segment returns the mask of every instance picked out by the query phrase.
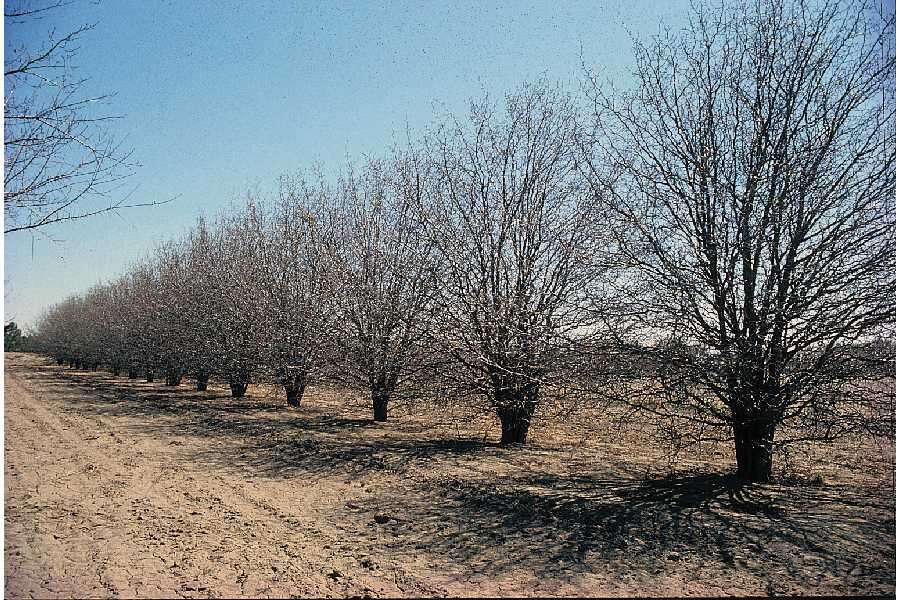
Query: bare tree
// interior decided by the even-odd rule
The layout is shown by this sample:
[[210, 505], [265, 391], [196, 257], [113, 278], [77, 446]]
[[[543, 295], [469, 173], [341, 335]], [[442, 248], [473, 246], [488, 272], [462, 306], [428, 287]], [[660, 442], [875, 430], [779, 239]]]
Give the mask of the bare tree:
[[570, 99], [561, 92], [541, 82], [506, 96], [504, 109], [497, 111], [488, 101], [473, 103], [468, 123], [449, 120], [427, 141], [436, 179], [421, 213], [433, 234], [442, 266], [434, 329], [437, 340], [458, 365], [458, 373], [449, 373], [464, 388], [484, 394], [500, 419], [502, 444], [524, 442], [542, 391], [556, 382], [555, 358], [586, 323], [581, 295], [590, 274], [584, 259], [590, 250], [590, 224], [595, 215], [592, 196], [582, 177], [579, 162], [577, 113]]
[[195, 339], [190, 318], [190, 297], [188, 285], [189, 254], [184, 243], [171, 242], [158, 246], [154, 258], [159, 274], [157, 297], [157, 330], [160, 336], [161, 352], [167, 385], [174, 386], [179, 385], [183, 377], [193, 365]]
[[129, 281], [129, 301], [125, 306], [125, 314], [130, 323], [129, 337], [133, 363], [137, 369], [142, 370], [146, 381], [153, 382], [162, 370], [164, 373], [167, 367], [163, 321], [165, 299], [162, 294], [158, 265], [149, 260], [138, 264], [128, 273]]
[[210, 313], [203, 316], [204, 327], [211, 336], [210, 340], [214, 349], [212, 356], [212, 372], [227, 378], [233, 398], [244, 396], [254, 374], [264, 362], [263, 349], [258, 345], [261, 322], [259, 274], [263, 251], [260, 238], [255, 235], [256, 205], [249, 200], [243, 210], [223, 216], [211, 232], [210, 254], [204, 266], [207, 270], [203, 278], [208, 296], [213, 302]]
[[[734, 441], [738, 476], [755, 481], [770, 480], [776, 431], [783, 423], [793, 425], [779, 440], [827, 439], [859, 426], [892, 431], [893, 389], [879, 395], [877, 380], [885, 374], [866, 360], [860, 346], [880, 336], [893, 338], [895, 271], [895, 140], [893, 95], [894, 58], [881, 55], [894, 21], [872, 25], [863, 7], [837, 0], [814, 3], [762, 0], [718, 9], [696, 8], [686, 31], [637, 45], [636, 89], [618, 96], [594, 85], [599, 154], [596, 185], [608, 193], [620, 221], [620, 250], [633, 268], [630, 293], [643, 300], [643, 336], [622, 339], [634, 351], [651, 355], [659, 366], [656, 384], [629, 389], [631, 401], [679, 423], [691, 422], [702, 428], [726, 427]], [[617, 186], [603, 185], [600, 166], [618, 168]]]
[[216, 342], [220, 330], [218, 320], [214, 317], [220, 298], [217, 294], [218, 284], [213, 280], [216, 272], [214, 268], [216, 257], [214, 253], [213, 238], [205, 219], [201, 218], [187, 236], [186, 243], [183, 274], [178, 280], [178, 292], [182, 304], [180, 310], [182, 329], [180, 333], [187, 356], [187, 370], [194, 377], [197, 391], [206, 391], [211, 371], [217, 363], [217, 349]]
[[106, 293], [106, 306], [103, 325], [107, 333], [107, 339], [106, 344], [108, 355], [106, 362], [114, 375], [118, 376], [122, 369], [126, 369], [129, 376], [133, 378], [137, 377], [137, 370], [131, 359], [131, 342], [130, 335], [132, 324], [125, 316], [129, 299], [128, 281], [126, 277], [121, 277], [107, 285]]
[[322, 179], [311, 180], [301, 177], [281, 177], [279, 196], [269, 218], [261, 210], [250, 213], [247, 234], [255, 240], [252, 244], [258, 251], [255, 273], [259, 303], [255, 338], [270, 376], [284, 387], [289, 405], [295, 407], [299, 405], [307, 385], [319, 379], [327, 362], [327, 346], [331, 337], [336, 313], [334, 303], [335, 280], [333, 275], [334, 229], [328, 206], [330, 192]]
[[67, 2], [58, 1], [42, 3], [6, 2], [4, 11], [6, 30], [4, 121], [5, 168], [4, 183], [5, 233], [38, 228], [54, 223], [86, 217], [127, 207], [154, 205], [160, 202], [131, 203], [121, 189], [121, 183], [135, 171], [130, 152], [111, 132], [109, 125], [115, 116], [98, 112], [97, 107], [107, 102], [112, 95], [90, 95], [85, 79], [77, 76], [73, 64], [78, 42], [95, 26], [85, 25], [62, 35], [52, 31], [40, 46], [35, 47], [19, 38], [21, 29], [65, 6]]
[[335, 274], [340, 280], [337, 302], [340, 317], [337, 321], [335, 376], [350, 385], [367, 387], [371, 394], [374, 421], [387, 421], [388, 405], [396, 390], [407, 387], [425, 365], [427, 332], [434, 297], [436, 253], [431, 240], [422, 226], [417, 210], [427, 181], [425, 160], [412, 153], [396, 152], [392, 161], [372, 160], [359, 173], [350, 168], [342, 183], [340, 215], [341, 232], [337, 246], [339, 266]]
[[81, 368], [81, 361], [78, 343], [80, 336], [77, 330], [79, 311], [79, 297], [71, 296], [61, 302], [48, 308], [40, 317], [37, 324], [37, 343], [40, 351], [53, 357], [59, 365], [67, 364], [72, 367]]

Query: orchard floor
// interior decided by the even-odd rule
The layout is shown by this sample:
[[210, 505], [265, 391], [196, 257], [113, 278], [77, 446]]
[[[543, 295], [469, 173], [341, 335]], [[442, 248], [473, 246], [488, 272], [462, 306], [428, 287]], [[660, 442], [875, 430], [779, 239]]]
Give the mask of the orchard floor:
[[818, 482], [743, 486], [728, 476], [728, 449], [710, 446], [679, 458], [679, 469], [671, 471], [666, 450], [655, 448], [641, 428], [621, 429], [599, 412], [582, 411], [562, 421], [547, 413], [535, 422], [527, 447], [498, 448], [495, 423], [446, 408], [400, 406], [387, 424], [374, 424], [363, 401], [349, 401], [333, 390], [310, 390], [300, 409], [289, 409], [272, 388], [255, 388], [247, 399], [230, 399], [221, 385], [196, 393], [187, 382], [176, 388], [63, 368], [33, 355], [5, 354], [5, 592], [7, 597], [521, 596], [638, 596], [895, 593], [894, 449], [857, 441], [808, 454], [798, 470]]

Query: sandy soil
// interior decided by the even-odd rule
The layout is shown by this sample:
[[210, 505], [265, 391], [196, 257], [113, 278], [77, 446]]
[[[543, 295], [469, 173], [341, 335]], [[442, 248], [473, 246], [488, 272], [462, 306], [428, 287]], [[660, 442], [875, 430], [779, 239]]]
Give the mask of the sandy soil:
[[288, 409], [272, 389], [256, 388], [248, 398], [231, 400], [222, 386], [196, 393], [187, 382], [178, 388], [61, 368], [33, 355], [6, 354], [5, 405], [5, 592], [7, 597], [114, 597], [563, 595], [567, 596], [833, 594], [895, 594], [894, 449], [857, 441], [806, 456], [802, 472], [824, 478], [824, 485], [740, 485], [727, 474], [728, 448], [707, 447], [670, 469], [666, 450], [654, 447], [642, 430], [624, 431], [598, 413], [580, 413], [563, 423], [547, 415], [534, 424], [530, 445], [517, 449], [498, 448], [490, 419], [470, 419], [449, 409], [400, 406], [387, 424], [372, 424], [365, 403], [349, 401], [333, 390], [311, 390], [298, 410]]

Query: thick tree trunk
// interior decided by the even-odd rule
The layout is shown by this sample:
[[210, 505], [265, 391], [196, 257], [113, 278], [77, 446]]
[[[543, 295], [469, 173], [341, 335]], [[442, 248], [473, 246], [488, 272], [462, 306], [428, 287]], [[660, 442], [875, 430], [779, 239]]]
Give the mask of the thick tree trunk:
[[199, 370], [196, 374], [196, 391], [206, 391], [209, 377], [209, 373], [204, 370]]
[[390, 397], [390, 391], [384, 387], [375, 385], [372, 389], [373, 417], [376, 422], [386, 422], [388, 419], [388, 405]]
[[146, 382], [153, 382], [154, 380], [154, 373], [152, 370], [148, 369], [146, 372]]
[[248, 386], [248, 382], [232, 381], [229, 384], [231, 392], [232, 397], [237, 398], [243, 397], [245, 394]]
[[288, 405], [295, 408], [300, 406], [300, 402], [305, 391], [306, 383], [307, 383], [305, 374], [294, 374], [290, 375], [286, 375], [282, 377], [282, 384], [286, 392], [287, 400]]
[[525, 386], [507, 387], [495, 389], [495, 400], [496, 408], [501, 427], [501, 445], [518, 444], [525, 443], [538, 398], [538, 386], [531, 384], [526, 384]]
[[240, 370], [240, 371], [233, 373], [229, 376], [229, 384], [232, 397], [237, 398], [243, 397], [245, 395], [250, 379], [249, 373], [245, 370]]
[[753, 419], [736, 421], [733, 428], [734, 432], [737, 469], [737, 475], [743, 479], [755, 482], [770, 482], [772, 477], [772, 448], [775, 428], [775, 424], [769, 419]]
[[526, 442], [530, 424], [530, 419], [524, 415], [523, 411], [515, 407], [502, 407], [497, 409], [498, 414], [501, 424], [501, 445], [516, 444], [521, 444]]
[[182, 378], [182, 371], [177, 368], [171, 368], [167, 370], [166, 377], [166, 386], [176, 386], [180, 385]]

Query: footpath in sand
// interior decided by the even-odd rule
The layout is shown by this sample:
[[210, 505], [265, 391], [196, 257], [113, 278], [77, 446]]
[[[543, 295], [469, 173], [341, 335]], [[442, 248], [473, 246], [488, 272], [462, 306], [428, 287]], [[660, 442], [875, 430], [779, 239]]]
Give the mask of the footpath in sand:
[[826, 487], [738, 486], [714, 464], [700, 463], [695, 474], [648, 480], [645, 473], [660, 460], [649, 448], [591, 418], [583, 432], [571, 425], [535, 424], [532, 443], [520, 449], [501, 448], [485, 440], [494, 425], [423, 410], [397, 410], [388, 424], [372, 424], [365, 404], [353, 404], [327, 390], [314, 390], [297, 411], [257, 388], [250, 397], [234, 401], [220, 385], [198, 393], [187, 383], [177, 388], [61, 368], [36, 355], [6, 354], [5, 393], [5, 597], [207, 597], [543, 595], [763, 595], [767, 593], [848, 594], [894, 593], [894, 501], [891, 483], [879, 483], [891, 471], [890, 454], [849, 454], [826, 474]]

